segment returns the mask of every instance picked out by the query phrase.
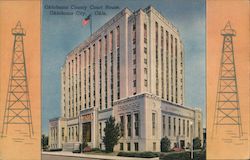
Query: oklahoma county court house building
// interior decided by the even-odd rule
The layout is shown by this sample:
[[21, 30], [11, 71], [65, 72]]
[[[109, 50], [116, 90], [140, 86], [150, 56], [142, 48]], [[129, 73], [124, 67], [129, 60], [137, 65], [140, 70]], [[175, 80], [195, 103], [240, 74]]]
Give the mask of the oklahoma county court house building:
[[74, 145], [87, 141], [90, 147], [104, 149], [105, 147], [102, 141], [104, 134], [105, 122], [110, 116], [114, 116], [117, 122], [121, 123], [121, 138], [113, 150], [132, 151], [160, 151], [160, 141], [162, 137], [167, 136], [171, 141], [171, 146], [186, 147], [191, 144], [192, 138], [199, 137], [202, 141], [202, 114], [200, 109], [191, 108], [184, 106], [184, 57], [183, 44], [180, 38], [178, 29], [155, 9], [151, 5], [150, 7], [133, 12], [126, 8], [121, 11], [78, 46], [67, 55], [65, 62], [61, 69], [61, 117], [49, 120], [49, 146], [51, 149], [56, 148], [63, 148], [63, 150], [72, 150]]

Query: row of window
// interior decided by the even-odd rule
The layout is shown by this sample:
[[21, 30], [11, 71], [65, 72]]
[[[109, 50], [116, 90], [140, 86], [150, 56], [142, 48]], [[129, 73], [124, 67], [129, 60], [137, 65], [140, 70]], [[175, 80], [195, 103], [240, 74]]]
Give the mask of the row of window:
[[[132, 50], [133, 54], [132, 55], [133, 59], [132, 57], [133, 65], [133, 93], [135, 96], [136, 92], [136, 45], [133, 45], [133, 50], [132, 48], [133, 52]], [[133, 25], [132, 34], [133, 35], [132, 39], [132, 43], [135, 44], [136, 44], [136, 21]]]
[[[82, 68], [78, 69], [81, 64], [81, 54], [79, 54], [79, 60], [77, 56], [76, 58], [68, 63], [68, 78], [69, 76], [68, 85], [69, 86], [68, 93], [68, 117], [74, 117], [78, 115], [78, 111], [82, 109], [81, 87], [81, 69]], [[90, 47], [86, 50], [81, 49], [80, 52], [84, 51], [84, 78], [83, 76], [84, 84], [84, 108], [87, 108], [87, 106], [92, 107], [91, 105], [95, 106], [96, 97], [95, 84], [96, 84], [95, 79], [95, 56], [96, 46], [94, 43], [93, 46], [92, 53]], [[107, 93], [108, 88], [107, 83], [107, 46], [109, 45], [111, 56], [112, 54], [114, 44], [113, 35], [113, 30], [109, 34], [109, 43], [107, 41], [107, 34], [104, 38], [105, 61], [104, 71], [105, 69], [105, 108], [109, 107], [107, 101], [108, 100]], [[120, 96], [120, 59], [119, 47], [120, 45], [120, 29], [118, 25], [116, 28], [116, 38], [117, 56], [118, 60], [117, 65], [118, 69], [117, 70], [117, 97], [119, 100]], [[101, 74], [102, 66], [101, 62], [102, 42], [101, 38], [98, 42], [99, 62], [99, 83], [100, 93], [102, 90]], [[113, 79], [113, 56], [111, 57], [111, 80]], [[112, 98], [114, 93], [113, 88], [113, 82], [111, 81], [111, 88], [113, 94], [111, 94], [111, 105], [114, 99]], [[99, 108], [102, 109], [102, 98], [101, 94], [100, 94], [100, 104]], [[86, 68], [88, 72], [88, 79], [86, 79]], [[91, 60], [91, 54], [93, 61], [92, 66], [90, 64]], [[80, 100], [80, 104], [77, 103], [77, 98], [81, 99]], [[64, 89], [65, 87], [65, 81], [66, 77], [64, 75]], [[88, 92], [87, 91], [87, 83], [93, 86], [89, 85]], [[87, 51], [88, 53], [88, 65], [87, 67]], [[73, 96], [76, 92], [78, 96]], [[64, 103], [66, 98], [64, 93]], [[64, 114], [66, 109], [64, 106]], [[74, 72], [74, 67], [75, 69], [75, 75]], [[66, 102], [64, 105], [66, 106]], [[93, 88], [93, 90], [90, 89]], [[85, 96], [88, 95], [88, 99], [87, 96]], [[91, 78], [92, 75], [92, 80]], [[78, 86], [79, 83], [79, 88]], [[74, 90], [75, 87], [75, 92]]]
[[[133, 124], [134, 129], [133, 132], [134, 130], [134, 135], [137, 136], [138, 136], [141, 134], [139, 133], [140, 129], [140, 120], [139, 113], [133, 113], [135, 114], [130, 114], [126, 115], [127, 125], [126, 127], [127, 131], [126, 133], [127, 137], [132, 137], [132, 122], [134, 118], [134, 126]], [[125, 116], [123, 115], [120, 116], [121, 130], [121, 137], [125, 137]]]
[[[140, 143], [136, 142], [134, 144], [134, 151], [139, 151], [139, 144]], [[131, 143], [126, 143], [127, 147], [127, 151], [131, 151]], [[125, 150], [124, 145], [124, 143], [120, 143], [120, 150], [123, 151]]]
[[[177, 38], [174, 38], [172, 34], [170, 36], [170, 54], [171, 58], [170, 63], [171, 68], [170, 69], [170, 74], [172, 75], [169, 75], [169, 66], [167, 65], [169, 60], [169, 34], [167, 30], [165, 35], [164, 32], [163, 26], [160, 26], [160, 43], [158, 42], [159, 40], [159, 27], [158, 22], [155, 22], [155, 42], [156, 56], [155, 54], [156, 61], [155, 65], [156, 75], [156, 82], [155, 86], [156, 90], [156, 95], [160, 96], [172, 102], [178, 103], [180, 102], [178, 96], [179, 96], [178, 83], [178, 78], [184, 78], [182, 77], [178, 77], [178, 71], [177, 73], [179, 60], [177, 57], [178, 49], [178, 43]], [[165, 55], [166, 53], [166, 59], [164, 60], [164, 35], [166, 36], [165, 40], [166, 50]], [[183, 90], [181, 89], [180, 93], [182, 97], [181, 100], [181, 104], [182, 102], [183, 96], [182, 94]], [[169, 77], [171, 77], [170, 82], [171, 86], [169, 88], [169, 84], [168, 81]], [[166, 66], [166, 72], [164, 69], [164, 62], [165, 60]], [[173, 43], [175, 39], [175, 51], [173, 48], [174, 48]], [[161, 79], [159, 79], [159, 73], [161, 73]], [[181, 58], [180, 63], [182, 63], [182, 54], [180, 58]], [[174, 66], [175, 67], [175, 78], [174, 76]], [[160, 93], [159, 88], [161, 88], [161, 95], [159, 95]], [[166, 96], [165, 93], [165, 87], [167, 90]], [[175, 54], [175, 61], [173, 61], [173, 58]], [[182, 67], [181, 65], [180, 72], [182, 71]], [[161, 70], [159, 70], [159, 66], [161, 66]], [[164, 77], [166, 77], [166, 80], [164, 80]], [[159, 87], [160, 83], [161, 81], [161, 87], [160, 85]], [[175, 85], [175, 89], [174, 91], [174, 87]], [[174, 94], [175, 91], [175, 96]]]
[[[68, 127], [68, 141], [74, 141], [74, 140], [78, 141], [79, 140], [78, 133], [78, 126], [71, 126], [73, 127]], [[62, 128], [63, 130], [64, 132], [64, 128]], [[64, 133], [63, 134], [64, 136]]]
[[[163, 115], [162, 118], [162, 135], [165, 136], [172, 136], [172, 132], [173, 134], [173, 136], [180, 135], [186, 136], [189, 137], [190, 129], [190, 121], [188, 120], [183, 119], [169, 116]], [[177, 125], [177, 119], [178, 121], [178, 132], [176, 127]], [[181, 129], [182, 130], [182, 134], [181, 131]], [[168, 124], [167, 122], [168, 120]], [[181, 128], [182, 126], [182, 129]], [[169, 132], [166, 132], [167, 131]]]
[[[125, 144], [126, 144], [126, 151], [131, 151], [132, 150], [132, 146], [131, 146], [133, 143], [134, 147], [134, 151], [139, 151], [139, 143], [137, 142], [132, 143], [128, 142], [129, 143], [121, 143], [119, 144], [120, 146], [120, 151], [124, 151], [125, 149]], [[153, 148], [153, 151], [156, 151], [156, 142], [153, 142], [153, 146], [152, 144]]]
[[56, 141], [57, 139], [58, 134], [57, 129], [57, 127], [51, 127], [50, 129], [51, 139], [52, 141]]
[[147, 26], [148, 25], [144, 24], [144, 87], [147, 87], [148, 85], [148, 71], [147, 73], [148, 67], [148, 61], [147, 46]]

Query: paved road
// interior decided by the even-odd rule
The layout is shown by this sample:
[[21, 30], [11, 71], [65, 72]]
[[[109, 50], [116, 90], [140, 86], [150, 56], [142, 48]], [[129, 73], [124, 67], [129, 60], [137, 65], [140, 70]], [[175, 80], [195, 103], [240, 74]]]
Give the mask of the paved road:
[[97, 159], [88, 158], [84, 158], [70, 157], [63, 156], [51, 155], [46, 155], [42, 154], [42, 160], [95, 160]]

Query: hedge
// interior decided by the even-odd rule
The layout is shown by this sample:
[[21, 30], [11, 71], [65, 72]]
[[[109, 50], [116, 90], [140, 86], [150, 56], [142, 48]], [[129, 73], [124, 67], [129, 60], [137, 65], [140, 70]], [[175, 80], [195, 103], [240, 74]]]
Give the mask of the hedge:
[[[165, 154], [161, 154], [160, 156], [160, 160], [191, 160], [191, 153], [189, 152], [182, 152], [178, 153], [172, 152], [174, 153]], [[198, 152], [194, 152], [194, 160], [206, 160], [206, 152], [204, 151], [196, 151]]]
[[58, 151], [62, 151], [62, 148], [57, 148], [53, 149], [49, 149], [50, 152]]
[[159, 157], [159, 153], [155, 152], [120, 152], [117, 154], [117, 156], [130, 157], [146, 158], [152, 158]]

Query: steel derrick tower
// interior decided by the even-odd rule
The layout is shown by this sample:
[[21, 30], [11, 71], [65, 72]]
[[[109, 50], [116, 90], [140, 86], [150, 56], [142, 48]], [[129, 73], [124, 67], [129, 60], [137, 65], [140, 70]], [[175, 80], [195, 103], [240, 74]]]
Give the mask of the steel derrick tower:
[[220, 64], [219, 77], [217, 87], [217, 92], [215, 112], [214, 116], [213, 129], [213, 135], [216, 134], [218, 127], [223, 126], [235, 126], [238, 128], [239, 138], [243, 135], [241, 119], [239, 101], [236, 71], [234, 54], [233, 37], [237, 35], [235, 31], [231, 26], [229, 21], [221, 32], [221, 34], [223, 37], [223, 44]]
[[8, 134], [8, 126], [11, 125], [27, 125], [28, 127], [28, 131], [30, 138], [34, 134], [32, 121], [31, 108], [30, 102], [29, 91], [27, 77], [25, 57], [24, 50], [24, 45], [23, 38], [26, 34], [24, 30], [21, 25], [20, 21], [19, 20], [16, 26], [16, 27], [12, 29], [12, 35], [14, 36], [14, 40], [10, 70], [9, 77], [9, 81], [6, 99], [4, 116], [2, 132], [2, 136], [7, 136]]

